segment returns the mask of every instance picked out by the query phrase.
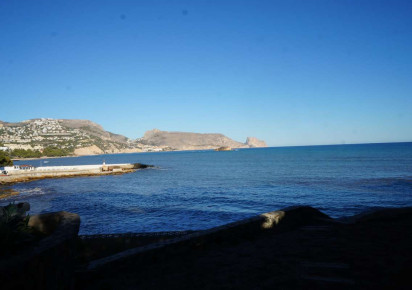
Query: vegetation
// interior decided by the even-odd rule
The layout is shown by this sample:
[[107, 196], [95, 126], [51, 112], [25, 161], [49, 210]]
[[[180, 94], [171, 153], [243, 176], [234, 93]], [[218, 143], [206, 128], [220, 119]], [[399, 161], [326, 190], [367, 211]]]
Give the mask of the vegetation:
[[71, 154], [72, 152], [71, 150], [67, 149], [60, 148], [56, 147], [46, 147], [43, 151], [43, 156], [53, 157], [66, 156]]
[[15, 149], [11, 151], [11, 156], [17, 158], [39, 158], [43, 156], [52, 157], [57, 157], [70, 155], [73, 151], [72, 149], [67, 149], [55, 147], [46, 147], [41, 153], [39, 150], [23, 149]]
[[13, 162], [10, 157], [9, 153], [4, 151], [0, 151], [0, 166], [12, 166], [13, 164]]
[[11, 151], [11, 156], [16, 158], [38, 158], [42, 156], [42, 154], [41, 152], [37, 150], [25, 149], [15, 149]]

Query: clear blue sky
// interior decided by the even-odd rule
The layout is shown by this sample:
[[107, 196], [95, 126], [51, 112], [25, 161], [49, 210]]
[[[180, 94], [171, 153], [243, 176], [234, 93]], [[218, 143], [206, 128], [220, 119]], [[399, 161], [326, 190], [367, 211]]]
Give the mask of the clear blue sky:
[[269, 1], [102, 1], [66, 1], [0, 0], [0, 93], [1, 101], [0, 120], [11, 122], [40, 117], [89, 119], [100, 124], [107, 130], [134, 138], [141, 137], [145, 131], [154, 128], [171, 131], [219, 132], [241, 142], [248, 136], [256, 136], [273, 146], [290, 145], [412, 141], [412, 1], [341, 1], [337, 0]]

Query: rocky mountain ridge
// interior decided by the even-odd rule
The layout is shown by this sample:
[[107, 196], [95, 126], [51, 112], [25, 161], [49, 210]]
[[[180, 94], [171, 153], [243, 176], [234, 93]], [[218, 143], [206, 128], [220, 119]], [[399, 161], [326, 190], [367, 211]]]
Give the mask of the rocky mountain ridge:
[[267, 147], [265, 142], [253, 137], [248, 137], [246, 143], [243, 143], [235, 141], [222, 134], [216, 133], [202, 133], [180, 132], [176, 132], [162, 131], [158, 129], [153, 129], [146, 132], [142, 138], [137, 141], [143, 144], [164, 148], [168, 147], [174, 150], [198, 150], [215, 149], [221, 147], [239, 148], [262, 147]]
[[214, 133], [206, 134], [183, 132], [173, 132], [163, 131], [156, 129], [147, 131], [143, 137], [134, 140], [121, 135], [106, 131], [102, 126], [89, 120], [41, 118], [39, 119], [32, 119], [16, 123], [11, 123], [0, 121], [0, 142], [6, 147], [11, 150], [18, 149], [33, 150], [37, 150], [41, 151], [51, 147], [64, 149], [76, 156], [110, 153], [123, 153], [155, 151], [183, 150], [214, 149], [221, 147], [244, 148], [266, 146], [266, 144], [255, 138], [249, 136], [246, 143], [241, 143], [233, 140], [221, 134]]

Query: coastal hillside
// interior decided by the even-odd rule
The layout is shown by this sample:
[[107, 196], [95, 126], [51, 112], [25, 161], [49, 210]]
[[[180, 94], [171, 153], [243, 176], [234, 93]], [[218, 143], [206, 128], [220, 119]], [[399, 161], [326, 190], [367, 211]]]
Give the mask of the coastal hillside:
[[[57, 155], [84, 155], [110, 153], [135, 152], [142, 151], [130, 139], [124, 136], [105, 131], [100, 125], [88, 120], [79, 120], [40, 118], [42, 119], [32, 119], [15, 123], [11, 123], [0, 121], [0, 141], [7, 149], [16, 151], [15, 157], [36, 157], [38, 152], [54, 150]], [[22, 156], [17, 155], [21, 152]]]
[[14, 123], [0, 121], [0, 147], [12, 153], [12, 157], [19, 158], [49, 156], [60, 156], [73, 155], [78, 156], [111, 153], [123, 153], [178, 150], [214, 149], [221, 147], [239, 148], [266, 147], [265, 142], [249, 136], [246, 143], [237, 142], [221, 134], [205, 134], [181, 132], [168, 132], [155, 129], [146, 132], [142, 138], [134, 140], [124, 136], [107, 131], [100, 125], [89, 120], [40, 118]]
[[[250, 146], [251, 144], [237, 142], [227, 137], [222, 134], [212, 133], [203, 134], [199, 133], [181, 132], [174, 132], [162, 131], [157, 129], [153, 129], [145, 133], [143, 138], [138, 139], [137, 142], [147, 145], [156, 146], [164, 148], [167, 147], [176, 150], [192, 150], [215, 149], [221, 147], [239, 148], [262, 147], [266, 147], [266, 144], [260, 143], [259, 144], [255, 143]], [[248, 140], [251, 138], [254, 140], [259, 140], [250, 136]]]

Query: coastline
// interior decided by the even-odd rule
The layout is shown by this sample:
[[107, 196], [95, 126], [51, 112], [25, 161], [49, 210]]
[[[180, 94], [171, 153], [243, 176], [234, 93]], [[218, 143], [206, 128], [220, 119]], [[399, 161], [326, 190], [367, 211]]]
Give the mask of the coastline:
[[[92, 156], [103, 156], [107, 155], [128, 154], [133, 154], [152, 153], [156, 153], [175, 152], [179, 152], [200, 151], [210, 151], [212, 152], [216, 150], [212, 149], [189, 149], [187, 150], [178, 150], [158, 151], [150, 151], [130, 152], [110, 153], [97, 154], [79, 155], [58, 156], [54, 157], [50, 157], [44, 156], [36, 158], [12, 158], [13, 161], [35, 160], [51, 159], [64, 158], [74, 158]], [[233, 148], [236, 149], [257, 149], [258, 147], [254, 148]], [[266, 147], [264, 148], [268, 148], [270, 147]], [[231, 150], [234, 151], [236, 150]]]
[[[215, 149], [211, 149], [207, 148], [209, 149], [187, 149], [177, 150], [155, 151], [147, 151], [125, 152], [108, 153], [96, 154], [77, 155], [57, 156], [45, 156], [39, 157], [17, 158], [11, 158], [12, 161], [39, 160], [49, 159], [68, 158], [74, 158], [92, 156], [103, 156], [107, 155], [128, 154], [133, 154], [154, 153], [179, 152], [201, 151], [210, 151], [212, 152], [217, 150]], [[223, 150], [226, 151], [236, 151], [240, 149], [242, 150], [247, 149], [258, 149], [273, 148], [277, 148], [275, 147], [242, 147], [240, 148], [232, 148], [232, 150]]]
[[[91, 156], [99, 156], [119, 154], [125, 154], [156, 153], [175, 152], [179, 152], [202, 151], [215, 151], [215, 149], [184, 149], [180, 150], [155, 151], [145, 151], [127, 152], [107, 153], [97, 154], [75, 155], [59, 156], [55, 156], [51, 157], [45, 156], [34, 158], [31, 157], [27, 158], [12, 158], [13, 161], [36, 160], [50, 159], [63, 158], [73, 158]], [[411, 141], [404, 141], [400, 142], [384, 142], [362, 143], [338, 144], [323, 144], [301, 145], [274, 146], [260, 147], [250, 147], [232, 148], [232, 151], [242, 150], [249, 149], [259, 149], [280, 148], [278, 149], [287, 148], [291, 148], [314, 147], [334, 147], [347, 146], [370, 145], [395, 144], [407, 144], [412, 143]]]

